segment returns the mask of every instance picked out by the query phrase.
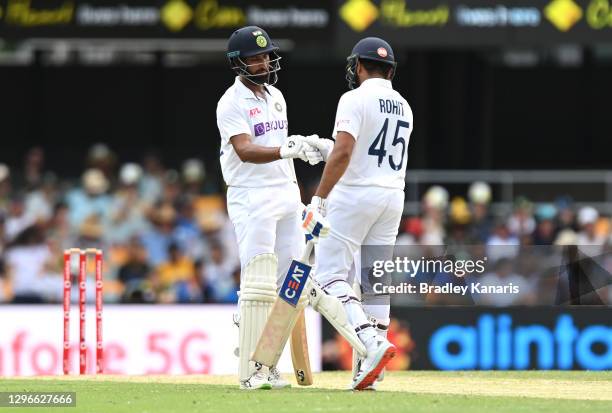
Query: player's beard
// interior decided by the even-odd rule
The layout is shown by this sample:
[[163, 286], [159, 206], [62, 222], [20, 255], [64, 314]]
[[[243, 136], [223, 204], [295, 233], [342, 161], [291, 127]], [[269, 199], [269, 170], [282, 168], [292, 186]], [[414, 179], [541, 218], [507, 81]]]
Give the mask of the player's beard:
[[270, 74], [271, 73], [267, 71], [261, 73], [255, 74], [250, 77], [251, 80], [255, 83], [262, 85], [265, 83], [269, 83]]

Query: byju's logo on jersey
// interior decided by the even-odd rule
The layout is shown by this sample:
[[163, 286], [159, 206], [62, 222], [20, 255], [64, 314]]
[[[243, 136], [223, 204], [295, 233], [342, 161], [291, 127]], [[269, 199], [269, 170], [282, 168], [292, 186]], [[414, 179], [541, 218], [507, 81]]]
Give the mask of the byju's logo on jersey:
[[273, 121], [263, 122], [254, 125], [254, 132], [256, 137], [263, 135], [268, 132], [275, 130], [280, 130], [288, 128], [288, 120], [275, 120]]

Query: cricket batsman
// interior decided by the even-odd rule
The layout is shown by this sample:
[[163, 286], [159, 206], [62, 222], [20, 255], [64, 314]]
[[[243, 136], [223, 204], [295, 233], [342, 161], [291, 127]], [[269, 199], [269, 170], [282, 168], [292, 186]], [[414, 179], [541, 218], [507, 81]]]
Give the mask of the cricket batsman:
[[351, 387], [356, 390], [371, 389], [387, 362], [395, 355], [396, 349], [385, 337], [390, 318], [389, 297], [364, 291], [362, 304], [355, 293], [348, 275], [355, 256], [362, 245], [392, 246], [395, 242], [404, 204], [404, 186], [409, 138], [413, 128], [413, 115], [409, 104], [392, 86], [396, 63], [392, 49], [386, 41], [372, 36], [358, 41], [347, 60], [346, 76], [350, 90], [340, 97], [333, 132], [334, 144], [331, 140], [309, 137], [305, 140], [320, 151], [326, 163], [318, 189], [304, 212], [303, 226], [309, 231], [318, 223], [329, 227], [329, 236], [320, 239], [316, 253], [316, 279], [326, 293], [336, 296], [343, 302], [348, 318], [367, 350], [367, 357], [359, 361]]
[[234, 82], [219, 100], [216, 111], [217, 123], [221, 138], [220, 162], [224, 179], [228, 187], [227, 196], [228, 212], [238, 239], [241, 270], [239, 309], [239, 377], [241, 389], [282, 388], [291, 385], [279, 375], [275, 367], [266, 368], [249, 360], [263, 328], [281, 282], [293, 257], [299, 256], [304, 244], [304, 234], [301, 228], [301, 216], [302, 206], [292, 158], [308, 159], [309, 154], [320, 158], [321, 154], [305, 143], [303, 135], [288, 136], [287, 106], [282, 93], [275, 86], [280, 68], [279, 49], [264, 30], [255, 26], [247, 26], [236, 31], [229, 37], [227, 55], [231, 68], [237, 75]]

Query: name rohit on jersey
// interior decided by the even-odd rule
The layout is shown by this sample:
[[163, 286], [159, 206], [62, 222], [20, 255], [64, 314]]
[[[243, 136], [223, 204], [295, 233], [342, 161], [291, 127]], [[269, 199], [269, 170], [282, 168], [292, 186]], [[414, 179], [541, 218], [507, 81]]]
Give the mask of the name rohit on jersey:
[[277, 130], [288, 129], [288, 120], [274, 120], [272, 121], [262, 122], [254, 125], [255, 137], [260, 136], [264, 134], [273, 130]]
[[379, 99], [380, 112], [383, 113], [404, 116], [404, 108], [402, 102], [389, 99]]

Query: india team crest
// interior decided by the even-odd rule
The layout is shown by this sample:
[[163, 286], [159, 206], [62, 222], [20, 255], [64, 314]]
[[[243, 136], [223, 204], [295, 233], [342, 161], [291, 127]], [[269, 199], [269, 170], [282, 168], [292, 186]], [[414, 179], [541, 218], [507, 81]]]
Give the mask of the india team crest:
[[267, 46], [267, 41], [265, 37], [261, 35], [256, 38], [256, 42], [259, 47], [263, 48]]
[[278, 102], [276, 102], [274, 106], [275, 106], [275, 108], [278, 112], [282, 112], [282, 105]]

